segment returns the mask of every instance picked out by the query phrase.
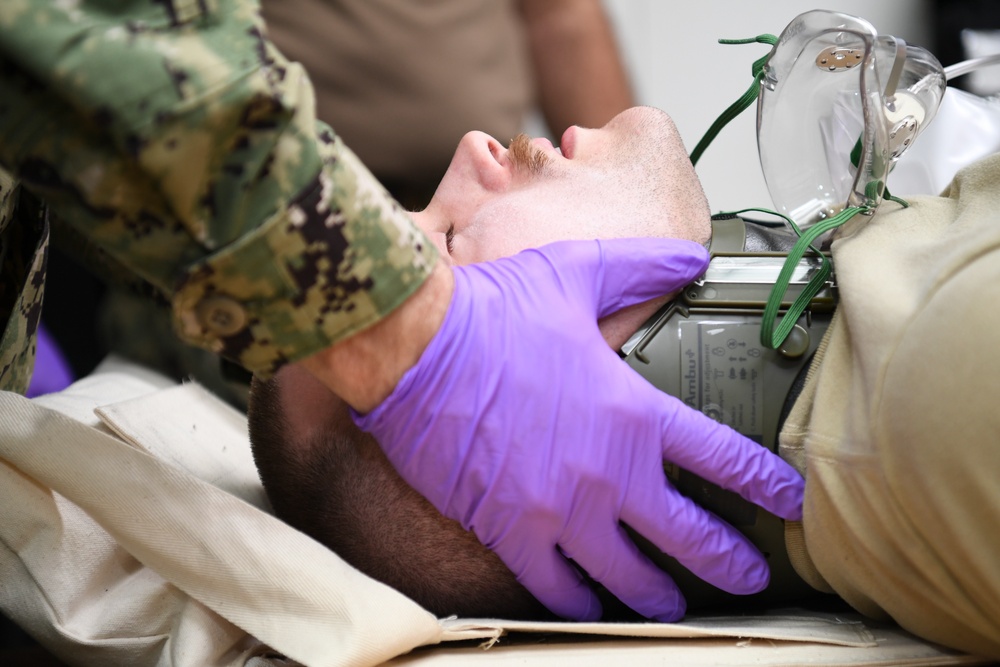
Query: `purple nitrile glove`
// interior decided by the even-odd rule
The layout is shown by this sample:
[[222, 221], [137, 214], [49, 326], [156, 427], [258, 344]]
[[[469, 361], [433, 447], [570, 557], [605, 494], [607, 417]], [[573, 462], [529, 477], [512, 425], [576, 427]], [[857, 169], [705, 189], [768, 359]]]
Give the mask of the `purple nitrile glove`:
[[660, 621], [673, 621], [684, 615], [685, 601], [673, 581], [640, 552], [620, 525], [625, 523], [705, 580], [731, 593], [752, 593], [766, 587], [770, 575], [763, 556], [736, 530], [678, 493], [666, 480], [662, 461], [671, 462], [735, 492], [786, 519], [801, 519], [803, 478], [773, 453], [654, 388], [624, 363], [602, 338], [596, 320], [620, 309], [680, 289], [703, 272], [709, 259], [704, 247], [684, 240], [645, 239], [561, 242], [492, 262], [454, 268], [455, 290], [443, 324], [415, 366], [406, 373], [391, 395], [369, 415], [354, 417], [359, 426], [374, 435], [401, 476], [447, 516], [459, 521], [502, 559], [525, 587], [555, 614], [589, 621], [601, 617], [601, 604], [569, 558], [635, 611]]
[[72, 371], [55, 340], [49, 333], [44, 325], [40, 324], [37, 330], [35, 364], [32, 377], [25, 395], [30, 398], [59, 391], [69, 386], [73, 381]]

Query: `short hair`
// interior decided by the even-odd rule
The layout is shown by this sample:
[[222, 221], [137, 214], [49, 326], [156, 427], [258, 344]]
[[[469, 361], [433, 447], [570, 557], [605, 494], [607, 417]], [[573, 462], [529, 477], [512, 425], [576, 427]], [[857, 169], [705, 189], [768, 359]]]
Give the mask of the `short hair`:
[[320, 542], [358, 570], [398, 590], [437, 616], [492, 617], [529, 620], [551, 617], [544, 607], [523, 587], [501, 560], [456, 522], [445, 517], [398, 475], [373, 437], [361, 431], [352, 423], [346, 405], [323, 416], [323, 425], [309, 441], [297, 442], [283, 412], [278, 380], [253, 380], [248, 408], [249, 432], [255, 463], [274, 512], [282, 520]]

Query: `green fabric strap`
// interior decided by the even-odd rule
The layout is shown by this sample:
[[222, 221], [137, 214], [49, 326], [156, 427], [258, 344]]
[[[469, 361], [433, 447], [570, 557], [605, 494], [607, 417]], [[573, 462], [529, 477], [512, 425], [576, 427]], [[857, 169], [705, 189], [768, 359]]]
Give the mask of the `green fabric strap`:
[[821, 235], [842, 225], [859, 213], [868, 211], [861, 207], [851, 207], [830, 218], [815, 224], [801, 235], [789, 253], [769, 296], [763, 314], [760, 335], [761, 344], [768, 348], [776, 349], [781, 345], [811, 301], [819, 292], [829, 277], [832, 270], [831, 263], [827, 256], [812, 247], [822, 260], [821, 269], [812, 277], [802, 291], [793, 302], [779, 322], [778, 317], [782, 302], [787, 291], [793, 271], [813, 242]]
[[[820, 291], [832, 272], [832, 266], [829, 258], [811, 244], [821, 235], [844, 224], [858, 213], [868, 212], [866, 207], [850, 207], [838, 214], [811, 227], [807, 232], [803, 232], [790, 217], [769, 209], [753, 207], [723, 213], [720, 215], [739, 215], [750, 212], [759, 212], [782, 217], [799, 237], [796, 243], [789, 252], [767, 300], [762, 318], [760, 337], [761, 344], [770, 349], [778, 349], [811, 301]], [[794, 270], [800, 260], [809, 250], [821, 259], [821, 267], [788, 309], [784, 317], [778, 323], [778, 316]]]
[[[752, 66], [753, 82], [746, 92], [720, 115], [704, 135], [692, 152], [690, 157], [692, 164], [696, 165], [702, 154], [718, 134], [726, 125], [754, 102], [759, 94], [760, 81], [763, 76], [763, 66], [770, 54], [755, 60]], [[763, 34], [753, 38], [734, 40], [719, 39], [720, 44], [738, 44], [761, 43], [773, 45], [779, 40], [775, 35]]]

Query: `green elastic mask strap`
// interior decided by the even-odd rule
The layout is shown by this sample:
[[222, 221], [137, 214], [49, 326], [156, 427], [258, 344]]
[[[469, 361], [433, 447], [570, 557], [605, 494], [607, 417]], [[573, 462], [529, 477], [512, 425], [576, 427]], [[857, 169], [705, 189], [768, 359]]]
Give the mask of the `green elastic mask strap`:
[[[692, 152], [690, 157], [692, 164], [696, 165], [701, 156], [713, 140], [726, 125], [754, 102], [759, 95], [760, 83], [763, 76], [763, 66], [770, 54], [755, 60], [752, 66], [754, 81], [746, 92], [720, 115], [705, 134]], [[720, 44], [742, 44], [761, 43], [774, 46], [779, 38], [770, 34], [763, 34], [753, 38], [734, 40], [719, 39]]]
[[[776, 350], [781, 345], [811, 301], [820, 291], [832, 272], [832, 267], [828, 257], [812, 246], [813, 241], [823, 234], [842, 225], [859, 213], [868, 210], [860, 207], [851, 207], [828, 219], [817, 223], [803, 233], [793, 225], [799, 238], [789, 253], [780, 273], [769, 295], [762, 318], [760, 337], [763, 346]], [[798, 263], [809, 248], [821, 258], [821, 269], [811, 278], [802, 291], [788, 308], [784, 316], [778, 322], [778, 314], [793, 272]]]
[[[873, 207], [849, 207], [832, 217], [817, 223], [804, 233], [790, 217], [767, 209], [753, 208], [732, 212], [732, 216], [751, 211], [765, 212], [783, 218], [799, 237], [789, 253], [770, 293], [763, 312], [760, 336], [761, 344], [770, 349], [777, 349], [781, 345], [811, 301], [820, 291], [832, 272], [830, 259], [811, 244], [824, 233], [839, 227], [860, 213], [873, 212]], [[809, 281], [778, 323], [778, 315], [795, 268], [809, 249], [822, 260], [820, 269]], [[883, 184], [876, 181], [868, 184], [866, 190], [869, 197], [873, 199]]]
[[[772, 210], [761, 208], [748, 208], [725, 213], [725, 215], [737, 215], [749, 212], [760, 212], [778, 216], [785, 220], [799, 237], [796, 243], [790, 251], [770, 293], [763, 312], [760, 336], [761, 344], [770, 349], [777, 349], [781, 345], [811, 301], [820, 291], [832, 272], [832, 268], [829, 258], [811, 245], [819, 236], [842, 225], [859, 213], [866, 212], [868, 208], [850, 207], [835, 216], [814, 225], [807, 232], [803, 232], [790, 217]], [[791, 277], [798, 263], [809, 249], [821, 259], [821, 267], [790, 306], [781, 321], [777, 321], [782, 302], [790, 284]]]

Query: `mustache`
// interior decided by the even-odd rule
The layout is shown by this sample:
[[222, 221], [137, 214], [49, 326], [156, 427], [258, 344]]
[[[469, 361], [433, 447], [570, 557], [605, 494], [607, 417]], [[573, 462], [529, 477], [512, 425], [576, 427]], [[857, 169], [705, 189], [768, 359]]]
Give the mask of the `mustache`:
[[511, 140], [508, 155], [515, 169], [533, 174], [539, 174], [550, 161], [549, 156], [531, 143], [531, 138], [522, 132]]

